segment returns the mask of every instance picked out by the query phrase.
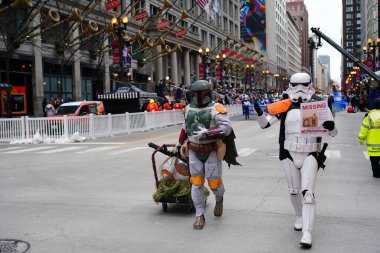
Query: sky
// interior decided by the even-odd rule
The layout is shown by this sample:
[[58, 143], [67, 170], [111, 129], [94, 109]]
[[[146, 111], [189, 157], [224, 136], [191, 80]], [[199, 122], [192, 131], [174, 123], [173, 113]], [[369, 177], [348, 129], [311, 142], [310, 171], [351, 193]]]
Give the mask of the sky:
[[[342, 27], [342, 0], [304, 0], [308, 11], [309, 17], [309, 28], [310, 30], [313, 27], [320, 28], [321, 33], [322, 32], [333, 40], [339, 45], [341, 45]], [[341, 65], [341, 54], [335, 49], [322, 39], [323, 46], [318, 50], [318, 55], [330, 55], [330, 62], [331, 78], [339, 83], [340, 83]], [[312, 32], [309, 30], [309, 34]]]

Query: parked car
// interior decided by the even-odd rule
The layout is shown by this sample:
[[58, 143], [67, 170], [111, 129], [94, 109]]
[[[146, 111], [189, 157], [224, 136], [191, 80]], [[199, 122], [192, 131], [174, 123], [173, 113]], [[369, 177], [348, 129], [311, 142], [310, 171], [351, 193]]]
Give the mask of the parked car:
[[[55, 114], [49, 117], [49, 119], [46, 123], [50, 134], [62, 135], [64, 130], [64, 123], [63, 116], [73, 117], [78, 116], [84, 116], [92, 114], [100, 115], [104, 115], [105, 113], [104, 107], [102, 101], [80, 101], [74, 102], [65, 103], [58, 107]], [[70, 133], [78, 132], [82, 133], [84, 132], [88, 132], [89, 130], [88, 120], [83, 120], [80, 118], [70, 119], [70, 123], [71, 127], [69, 129]]]
[[102, 102], [100, 101], [79, 101], [77, 102], [71, 102], [62, 104], [61, 106], [57, 108], [55, 115], [52, 116], [55, 117], [61, 117], [65, 115], [70, 116], [83, 116], [91, 114], [102, 115], [106, 114], [105, 113], [104, 107]]

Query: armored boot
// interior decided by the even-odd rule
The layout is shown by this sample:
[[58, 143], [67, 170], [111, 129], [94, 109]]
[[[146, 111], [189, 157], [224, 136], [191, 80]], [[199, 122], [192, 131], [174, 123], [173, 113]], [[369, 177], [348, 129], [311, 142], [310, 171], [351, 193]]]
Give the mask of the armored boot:
[[303, 224], [302, 231], [303, 235], [300, 242], [301, 245], [306, 248], [311, 248], [312, 246], [312, 234], [311, 234], [313, 226], [315, 221], [316, 211], [316, 205], [313, 192], [308, 191], [307, 190], [303, 199], [303, 205], [302, 212]]
[[214, 210], [214, 216], [219, 217], [221, 217], [223, 213], [223, 197], [222, 200], [221, 200], [217, 202], [216, 202]]
[[202, 215], [197, 217], [196, 217], [195, 221], [193, 225], [193, 228], [197, 230], [200, 230], [204, 228], [205, 224], [205, 219], [204, 215]]
[[290, 196], [291, 202], [294, 208], [296, 215], [296, 220], [294, 224], [294, 230], [299, 231], [303, 230], [302, 229], [303, 222], [302, 221], [302, 199], [301, 194], [291, 194]]

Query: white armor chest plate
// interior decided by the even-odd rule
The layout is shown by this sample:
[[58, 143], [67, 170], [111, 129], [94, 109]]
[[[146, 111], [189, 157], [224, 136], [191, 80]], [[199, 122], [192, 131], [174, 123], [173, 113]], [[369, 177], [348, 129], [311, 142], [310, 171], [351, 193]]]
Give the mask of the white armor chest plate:
[[284, 146], [286, 150], [297, 152], [317, 152], [318, 148], [317, 138], [313, 137], [306, 137], [301, 134], [301, 113], [300, 109], [293, 109], [288, 112], [285, 121], [285, 141]]

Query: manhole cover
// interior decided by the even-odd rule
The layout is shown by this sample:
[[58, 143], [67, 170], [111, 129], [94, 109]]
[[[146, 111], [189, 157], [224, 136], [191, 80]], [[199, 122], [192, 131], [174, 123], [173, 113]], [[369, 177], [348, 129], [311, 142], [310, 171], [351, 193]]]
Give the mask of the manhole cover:
[[12, 239], [0, 239], [0, 253], [23, 253], [28, 251], [30, 247], [29, 243], [28, 243], [24, 241]]

